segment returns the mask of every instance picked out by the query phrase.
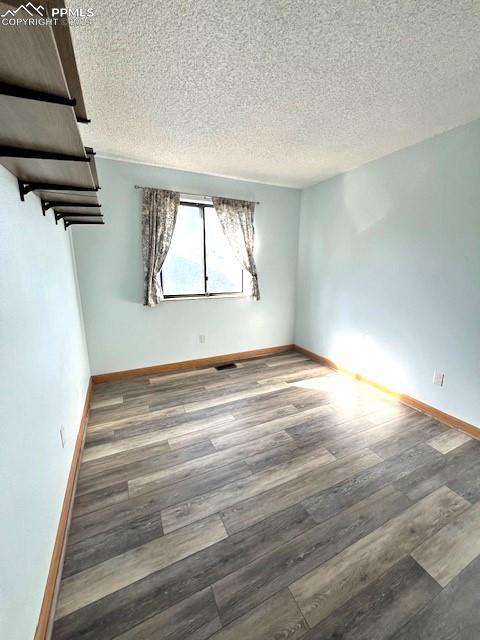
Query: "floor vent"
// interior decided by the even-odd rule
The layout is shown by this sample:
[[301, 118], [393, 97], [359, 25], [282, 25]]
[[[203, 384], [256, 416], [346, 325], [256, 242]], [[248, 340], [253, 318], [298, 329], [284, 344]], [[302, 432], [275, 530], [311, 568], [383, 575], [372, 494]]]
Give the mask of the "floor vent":
[[228, 363], [226, 364], [222, 364], [215, 367], [215, 369], [219, 371], [223, 370], [236, 368], [238, 366], [234, 363]]

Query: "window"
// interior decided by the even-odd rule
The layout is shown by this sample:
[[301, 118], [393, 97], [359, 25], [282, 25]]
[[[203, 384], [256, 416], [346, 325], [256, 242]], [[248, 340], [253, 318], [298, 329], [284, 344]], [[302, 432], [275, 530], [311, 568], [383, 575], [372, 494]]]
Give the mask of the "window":
[[181, 202], [178, 209], [177, 218], [170, 248], [161, 272], [162, 286], [165, 298], [207, 296], [244, 293], [244, 271], [235, 257], [221, 226], [213, 205], [195, 203]]

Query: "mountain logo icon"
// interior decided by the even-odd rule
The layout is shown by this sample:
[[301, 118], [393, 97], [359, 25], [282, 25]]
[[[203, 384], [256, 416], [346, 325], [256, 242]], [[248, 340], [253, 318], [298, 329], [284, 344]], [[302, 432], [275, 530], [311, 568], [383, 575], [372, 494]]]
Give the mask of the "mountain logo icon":
[[28, 13], [30, 16], [35, 17], [39, 16], [44, 18], [44, 14], [45, 8], [41, 5], [37, 5], [39, 6], [33, 5], [30, 1], [26, 4], [21, 4], [18, 8], [14, 9], [8, 9], [5, 13], [1, 15], [2, 18], [9, 16], [15, 17], [18, 12], [22, 10]]

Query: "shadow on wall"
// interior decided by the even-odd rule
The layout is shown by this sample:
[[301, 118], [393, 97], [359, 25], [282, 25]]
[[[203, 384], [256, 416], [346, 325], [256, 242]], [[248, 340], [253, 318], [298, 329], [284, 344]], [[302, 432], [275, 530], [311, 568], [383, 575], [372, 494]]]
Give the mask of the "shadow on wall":
[[[129, 194], [133, 202], [132, 206], [129, 210], [129, 215], [126, 226], [121, 227], [121, 235], [118, 240], [124, 244], [122, 254], [123, 256], [122, 265], [119, 265], [123, 272], [122, 277], [119, 281], [118, 294], [118, 299], [128, 302], [134, 305], [142, 305], [144, 297], [144, 275], [143, 270], [142, 237], [142, 220], [141, 216], [142, 206], [142, 196], [143, 192], [140, 190], [135, 190], [133, 194]], [[120, 224], [125, 224], [122, 218]], [[129, 220], [132, 216], [133, 221]]]
[[344, 203], [346, 209], [358, 233], [362, 233], [379, 222], [384, 218], [389, 215], [392, 209], [392, 203], [391, 198], [387, 191], [375, 175], [367, 170], [361, 172], [347, 173], [342, 175], [342, 188]]

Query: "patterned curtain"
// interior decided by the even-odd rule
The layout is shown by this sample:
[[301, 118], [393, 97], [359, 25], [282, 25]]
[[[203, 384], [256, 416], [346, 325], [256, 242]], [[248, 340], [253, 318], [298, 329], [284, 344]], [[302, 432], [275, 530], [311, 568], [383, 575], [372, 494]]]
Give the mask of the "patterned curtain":
[[213, 196], [212, 201], [222, 227], [236, 257], [239, 261], [243, 269], [250, 273], [252, 280], [252, 294], [255, 299], [260, 300], [260, 295], [257, 272], [254, 257], [254, 217], [255, 203], [246, 201], [214, 197]]
[[164, 299], [160, 280], [160, 272], [170, 247], [172, 237], [175, 226], [178, 207], [180, 198], [179, 193], [170, 191], [151, 188], [145, 188], [143, 198], [142, 221], [142, 241], [144, 272], [144, 306], [154, 306]]

